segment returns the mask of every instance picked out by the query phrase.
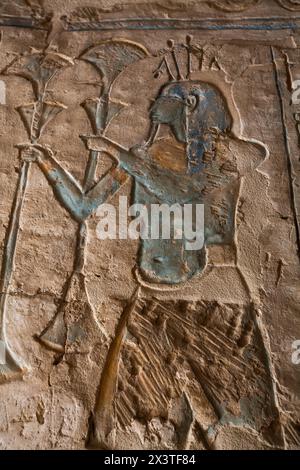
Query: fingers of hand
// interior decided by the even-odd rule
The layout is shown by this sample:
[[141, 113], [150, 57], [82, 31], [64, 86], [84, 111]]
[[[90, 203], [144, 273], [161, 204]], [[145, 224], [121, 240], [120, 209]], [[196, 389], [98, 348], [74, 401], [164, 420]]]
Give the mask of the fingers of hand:
[[26, 147], [21, 148], [21, 158], [23, 161], [32, 162], [36, 160], [39, 154], [38, 150], [30, 146]]

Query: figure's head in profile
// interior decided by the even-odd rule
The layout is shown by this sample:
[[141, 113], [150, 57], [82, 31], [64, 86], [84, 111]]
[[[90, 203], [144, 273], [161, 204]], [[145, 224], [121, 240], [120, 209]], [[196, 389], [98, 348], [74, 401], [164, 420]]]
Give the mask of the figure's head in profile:
[[195, 80], [185, 80], [168, 83], [161, 89], [150, 110], [150, 116], [152, 127], [156, 128], [161, 124], [169, 126], [173, 134], [178, 141], [185, 144], [187, 159], [189, 173], [198, 173], [203, 167], [203, 157], [205, 152], [212, 150], [213, 143], [218, 135], [230, 132], [232, 125], [232, 118], [225, 99], [221, 92], [211, 84]]

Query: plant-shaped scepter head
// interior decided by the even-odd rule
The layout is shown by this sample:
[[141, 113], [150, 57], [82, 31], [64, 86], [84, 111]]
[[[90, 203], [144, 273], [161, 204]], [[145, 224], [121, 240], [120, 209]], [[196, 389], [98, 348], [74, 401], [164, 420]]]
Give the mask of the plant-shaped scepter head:
[[3, 72], [4, 75], [17, 75], [26, 79], [31, 82], [36, 100], [35, 102], [23, 105], [17, 108], [17, 110], [24, 124], [31, 142], [36, 144], [47, 124], [61, 111], [66, 108], [63, 104], [47, 100], [46, 97], [47, 88], [50, 82], [63, 68], [74, 65], [73, 60], [69, 57], [55, 51], [39, 51], [33, 50], [32, 52], [23, 54], [15, 59], [12, 63], [7, 66]]
[[[96, 69], [100, 75], [99, 87], [101, 86], [100, 97], [90, 98], [84, 101], [82, 105], [86, 112], [91, 124], [92, 132], [96, 135], [100, 135], [105, 132], [109, 123], [121, 110], [126, 104], [114, 101], [110, 97], [110, 92], [113, 84], [116, 79], [125, 68], [136, 61], [145, 57], [148, 55], [147, 51], [141, 46], [129, 41], [112, 39], [103, 41], [84, 52], [79, 58], [92, 64]], [[49, 349], [56, 351], [64, 351], [67, 335], [67, 331], [65, 323], [66, 309], [67, 309], [65, 302], [55, 315], [53, 320], [39, 336], [39, 341]], [[68, 281], [68, 290], [77, 283], [85, 292], [84, 262], [85, 264], [85, 251], [88, 235], [88, 228], [84, 219], [78, 226], [77, 249], [75, 253], [74, 269]], [[88, 193], [95, 184], [95, 177], [99, 154], [99, 152], [90, 150], [87, 165], [85, 171], [85, 176], [82, 188], [83, 193]], [[94, 312], [87, 297], [85, 311]], [[90, 216], [88, 211], [86, 217]], [[80, 279], [79, 285], [76, 281]]]
[[90, 48], [81, 54], [80, 58], [94, 66], [100, 75], [102, 86], [99, 98], [87, 99], [82, 105], [86, 111], [94, 133], [97, 135], [104, 133], [112, 119], [117, 116], [122, 109], [127, 105], [123, 103], [115, 101], [110, 98], [110, 93], [115, 81], [124, 70], [130, 65], [149, 56], [147, 49], [135, 42], [123, 39], [109, 39], [101, 42], [97, 45]]

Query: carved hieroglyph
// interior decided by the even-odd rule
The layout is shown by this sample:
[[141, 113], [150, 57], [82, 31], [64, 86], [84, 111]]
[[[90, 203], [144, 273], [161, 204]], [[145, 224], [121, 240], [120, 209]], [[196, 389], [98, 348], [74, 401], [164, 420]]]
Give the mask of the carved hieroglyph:
[[[298, 32], [300, 25], [298, 1], [155, 1], [151, 2], [91, 1], [45, 2], [17, 0], [0, 4], [1, 47], [1, 174], [2, 204], [1, 337], [0, 385], [3, 395], [0, 411], [0, 440], [2, 448], [81, 448], [240, 449], [299, 448], [299, 365], [291, 358], [299, 327], [299, 121]], [[199, 250], [186, 250], [187, 234], [181, 239], [162, 239], [161, 235], [141, 240], [99, 240], [96, 235], [97, 209], [103, 203], [119, 204], [119, 197], [126, 195], [132, 203], [149, 208], [154, 204], [204, 204], [204, 244]], [[269, 16], [267, 6], [272, 3], [273, 13]]]

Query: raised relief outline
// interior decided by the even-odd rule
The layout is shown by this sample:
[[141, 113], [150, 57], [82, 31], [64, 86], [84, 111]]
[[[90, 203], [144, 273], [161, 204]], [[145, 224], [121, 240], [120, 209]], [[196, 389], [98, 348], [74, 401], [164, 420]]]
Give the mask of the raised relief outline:
[[[30, 53], [26, 53], [17, 57], [2, 71], [2, 75], [15, 75], [23, 77], [31, 82], [35, 96], [36, 101], [17, 108], [26, 129], [31, 144], [37, 143], [46, 125], [66, 107], [59, 103], [48, 102], [45, 98], [48, 85], [58, 71], [66, 66], [73, 65], [73, 61], [65, 55], [50, 51], [38, 51], [34, 50]], [[21, 377], [27, 368], [11, 349], [9, 345], [6, 333], [6, 319], [7, 303], [13, 271], [16, 247], [20, 225], [21, 214], [28, 178], [31, 158], [29, 154], [28, 159], [24, 158], [21, 165], [18, 182], [6, 237], [1, 273], [0, 326], [0, 340], [4, 343], [6, 352], [5, 363], [0, 365], [0, 381], [8, 381], [14, 378]], [[20, 152], [29, 144], [19, 144], [17, 146]]]
[[[300, 28], [299, 20], [300, 18], [296, 18], [296, 22], [283, 22], [277, 18], [270, 23], [267, 19], [253, 19], [251, 24], [246, 25], [238, 23], [235, 19], [235, 24], [220, 25], [214, 20], [210, 23], [206, 25], [200, 21], [194, 22], [190, 20], [164, 20], [159, 24], [158, 28], [167, 29], [183, 29], [192, 27], [196, 29], [211, 29], [215, 30], [224, 29], [252, 29], [261, 31], [265, 30], [296, 29]], [[104, 22], [104, 28], [113, 29], [149, 29], [149, 24], [151, 29], [152, 25], [143, 18], [136, 20], [124, 20], [124, 22], [116, 20], [107, 20], [107, 23]], [[99, 108], [100, 102], [98, 98], [87, 101], [83, 105], [89, 117], [94, 133], [98, 131], [103, 131], [106, 125], [97, 127], [95, 116]], [[96, 162], [98, 158], [98, 150], [90, 150], [90, 156], [85, 181], [88, 188], [92, 183]], [[82, 224], [79, 233], [78, 253], [81, 253], [79, 265], [82, 270], [84, 261], [84, 255], [81, 249], [86, 239], [86, 234], [84, 226]], [[24, 106], [19, 111], [20, 115], [28, 130], [31, 130], [34, 119], [28, 121], [28, 114], [35, 112], [29, 105], [27, 110]], [[25, 178], [24, 176], [20, 185], [21, 189], [21, 193], [25, 191], [24, 183]], [[121, 107], [116, 106], [116, 114]], [[288, 6], [288, 2], [280, 1], [281, 4], [284, 3]], [[139, 296], [138, 290], [135, 296]], [[42, 131], [42, 126], [40, 121], [40, 127]], [[104, 123], [108, 123], [106, 118]], [[167, 67], [165, 60], [164, 65]]]

